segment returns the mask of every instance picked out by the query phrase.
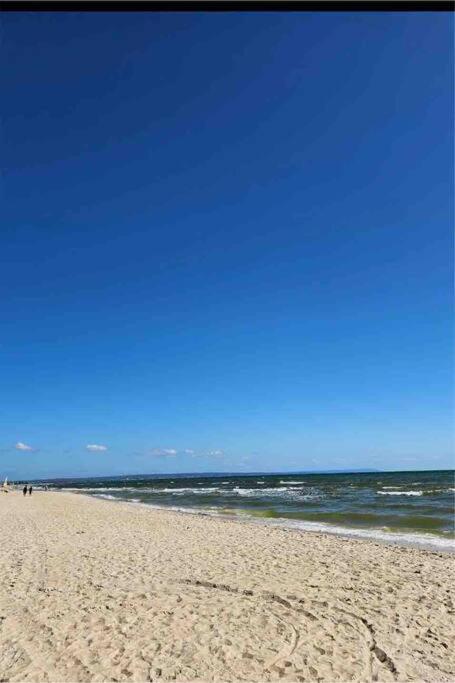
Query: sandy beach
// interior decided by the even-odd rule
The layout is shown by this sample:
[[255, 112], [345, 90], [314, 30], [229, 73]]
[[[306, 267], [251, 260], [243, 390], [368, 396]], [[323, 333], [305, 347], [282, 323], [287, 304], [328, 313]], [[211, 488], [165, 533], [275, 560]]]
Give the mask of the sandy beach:
[[0, 495], [0, 523], [2, 528], [0, 614], [0, 681], [118, 681], [123, 680], [286, 681], [451, 681], [455, 680], [453, 599], [454, 555], [257, 525], [100, 500], [75, 494], [35, 492], [29, 497], [16, 492]]

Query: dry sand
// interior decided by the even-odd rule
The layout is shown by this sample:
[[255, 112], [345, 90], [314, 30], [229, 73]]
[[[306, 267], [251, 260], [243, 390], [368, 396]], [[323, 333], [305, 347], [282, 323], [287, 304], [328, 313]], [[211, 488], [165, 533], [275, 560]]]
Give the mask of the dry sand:
[[104, 501], [69, 493], [35, 492], [25, 499], [18, 493], [0, 494], [1, 551], [0, 556], [0, 681], [145, 681], [149, 680], [258, 681], [372, 681], [455, 681], [453, 610], [451, 596], [454, 562], [452, 555], [269, 527]]

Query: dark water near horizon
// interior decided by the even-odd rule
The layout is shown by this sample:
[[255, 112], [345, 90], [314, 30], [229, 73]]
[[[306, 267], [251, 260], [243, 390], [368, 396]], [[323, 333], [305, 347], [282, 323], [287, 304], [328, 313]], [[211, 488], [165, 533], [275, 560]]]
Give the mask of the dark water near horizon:
[[455, 548], [454, 511], [455, 471], [416, 471], [411, 472], [338, 473], [334, 474], [282, 474], [156, 475], [53, 480], [51, 488], [79, 492], [111, 500], [119, 500], [189, 512], [250, 518], [300, 529], [328, 532], [404, 543], [408, 542], [443, 549]]

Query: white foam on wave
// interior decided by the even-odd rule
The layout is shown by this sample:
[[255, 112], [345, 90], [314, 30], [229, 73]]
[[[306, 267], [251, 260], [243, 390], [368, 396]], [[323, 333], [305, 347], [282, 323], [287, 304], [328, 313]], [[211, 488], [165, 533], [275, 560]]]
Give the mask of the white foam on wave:
[[268, 487], [259, 489], [251, 488], [235, 487], [231, 490], [241, 493], [260, 493], [261, 495], [265, 492], [269, 492], [284, 491], [291, 490], [285, 486], [280, 486], [278, 487]]
[[394, 544], [424, 547], [433, 550], [443, 550], [455, 552], [455, 540], [446, 538], [438, 537], [428, 534], [391, 532], [378, 529], [356, 529], [333, 525], [315, 522], [309, 522], [298, 520], [288, 520], [283, 518], [272, 520], [259, 520], [263, 523], [308, 531], [327, 533], [348, 537], [381, 541]]
[[295, 485], [304, 484], [307, 482], [303, 481], [285, 480], [280, 480], [280, 484], [284, 484]]
[[161, 488], [151, 489], [152, 492], [161, 493], [184, 493], [188, 492], [193, 493], [206, 493], [219, 492], [223, 490], [216, 487], [200, 487], [202, 488], [196, 487], [183, 487], [181, 488]]
[[422, 533], [410, 533], [392, 532], [381, 529], [367, 529], [351, 528], [323, 523], [282, 518], [274, 519], [261, 519], [250, 516], [247, 511], [231, 511], [227, 514], [220, 508], [198, 508], [158, 505], [141, 502], [137, 499], [129, 500], [121, 499], [101, 493], [100, 497], [107, 498], [128, 504], [165, 511], [170, 511], [188, 514], [221, 518], [238, 519], [242, 517], [248, 523], [279, 527], [297, 531], [320, 533], [325, 533], [350, 538], [388, 543], [393, 545], [417, 547], [424, 548], [435, 551], [455, 552], [455, 540]]
[[196, 495], [212, 494], [217, 493], [227, 495], [235, 495], [243, 497], [261, 497], [265, 495], [275, 497], [288, 497], [303, 500], [320, 496], [319, 491], [312, 489], [301, 489], [295, 486], [279, 486], [277, 487], [270, 487], [252, 488], [236, 487], [229, 489], [214, 487], [179, 487], [167, 488], [135, 488], [131, 487], [119, 488], [107, 488], [65, 489], [70, 490], [87, 492], [97, 495], [101, 495], [107, 491], [114, 491], [120, 495], [124, 492], [128, 492], [154, 494], [169, 494], [177, 496], [182, 496], [185, 494]]
[[378, 491], [375, 493], [382, 495], [397, 495], [416, 496], [421, 496], [423, 495], [423, 491]]
[[77, 492], [91, 493], [97, 495], [111, 491], [121, 494], [125, 492], [146, 493], [176, 493], [191, 492], [193, 493], [218, 491], [222, 490], [215, 487], [211, 488], [193, 488], [189, 487], [181, 488], [137, 487], [88, 487], [68, 488], [70, 487], [62, 489], [62, 491], [72, 492], [79, 493]]
[[253, 496], [258, 495], [262, 496], [264, 493], [280, 491], [285, 490], [285, 487], [269, 488], [263, 488], [259, 489], [251, 488], [234, 487], [231, 492], [241, 496]]
[[455, 491], [455, 489], [451, 488], [436, 488], [434, 489], [428, 489], [424, 492], [427, 493], [443, 493], [453, 491]]
[[278, 487], [267, 487], [258, 489], [250, 488], [235, 487], [231, 492], [243, 497], [264, 497], [262, 496], [285, 498], [302, 501], [303, 500], [314, 499], [320, 496], [319, 491], [309, 489], [304, 492], [300, 489], [292, 486], [280, 486]]

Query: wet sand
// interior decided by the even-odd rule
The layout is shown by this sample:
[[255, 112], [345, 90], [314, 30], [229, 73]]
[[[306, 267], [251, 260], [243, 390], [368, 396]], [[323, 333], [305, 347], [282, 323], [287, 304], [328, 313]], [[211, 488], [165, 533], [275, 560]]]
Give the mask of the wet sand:
[[454, 555], [233, 521], [100, 500], [75, 494], [37, 491], [24, 499], [21, 493], [0, 494], [1, 553], [0, 560], [0, 681], [192, 681], [455, 681], [453, 589]]

